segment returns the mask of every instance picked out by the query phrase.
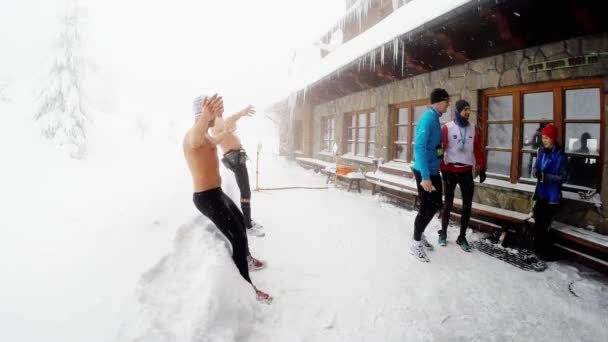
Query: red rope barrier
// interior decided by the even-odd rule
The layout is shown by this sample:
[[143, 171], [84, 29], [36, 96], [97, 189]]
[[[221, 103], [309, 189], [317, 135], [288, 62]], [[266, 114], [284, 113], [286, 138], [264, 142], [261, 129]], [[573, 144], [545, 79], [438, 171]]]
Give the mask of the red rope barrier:
[[307, 189], [316, 190], [325, 189], [329, 189], [329, 187], [328, 186], [320, 187], [309, 187], [299, 186], [295, 186], [293, 187], [287, 187], [267, 188], [261, 188], [258, 190], [263, 191], [282, 190], [301, 189]]

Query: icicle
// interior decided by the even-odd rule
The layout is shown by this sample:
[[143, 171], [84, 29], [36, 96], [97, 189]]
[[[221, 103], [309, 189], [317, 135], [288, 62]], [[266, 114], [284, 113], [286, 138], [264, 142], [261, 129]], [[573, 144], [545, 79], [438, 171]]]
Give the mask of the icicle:
[[395, 38], [393, 41], [393, 64], [396, 64], [398, 60], [399, 48], [399, 42], [398, 38]]
[[401, 68], [401, 73], [402, 77], [404, 73], [404, 65], [405, 55], [404, 46], [406, 45], [402, 45], [402, 51]]
[[385, 59], [384, 61], [385, 56], [384, 55], [385, 51], [385, 47], [383, 44], [381, 47], [380, 57], [380, 61], [381, 65], [385, 65], [384, 64]]
[[303, 93], [303, 98], [302, 103], [304, 104], [306, 100], [306, 96], [307, 90], [309, 86], [310, 85], [306, 85], [304, 88]]

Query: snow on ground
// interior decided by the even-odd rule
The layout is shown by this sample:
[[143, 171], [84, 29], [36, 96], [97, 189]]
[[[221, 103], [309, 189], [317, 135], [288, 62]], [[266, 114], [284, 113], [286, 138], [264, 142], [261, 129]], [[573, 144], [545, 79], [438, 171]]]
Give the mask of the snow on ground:
[[[453, 244], [430, 253], [431, 263], [421, 263], [408, 254], [415, 213], [383, 202], [376, 197], [346, 192], [332, 188], [325, 190], [290, 190], [253, 193], [253, 217], [266, 226], [266, 238], [249, 238], [253, 254], [269, 261], [269, 268], [251, 275], [255, 284], [276, 296], [275, 302], [270, 306], [254, 303], [252, 291], [240, 280], [221, 239], [204, 218], [195, 219], [180, 228], [171, 251], [140, 277], [135, 308], [122, 324], [121, 339], [132, 341], [439, 341], [453, 340], [494, 341], [604, 341], [607, 337], [608, 297], [605, 279], [564, 264], [554, 263], [543, 274], [523, 271], [478, 252], [466, 254]], [[294, 186], [323, 186], [325, 177], [301, 169], [291, 162], [267, 156], [262, 162], [263, 187]], [[440, 222], [434, 219], [427, 235], [433, 240]], [[449, 236], [453, 240], [457, 233], [453, 228]]]
[[[98, 120], [96, 124], [104, 133], [90, 136], [95, 143], [86, 161], [71, 161], [37, 137], [28, 120], [11, 114], [27, 110], [2, 106], [4, 118], [0, 131], [0, 150], [4, 163], [0, 173], [1, 240], [0, 245], [0, 268], [4, 272], [0, 287], [0, 339], [4, 341], [363, 341], [442, 341], [446, 340], [505, 341], [603, 341], [608, 339], [608, 301], [606, 277], [565, 264], [554, 263], [543, 273], [526, 272], [478, 252], [466, 254], [453, 244], [430, 253], [430, 264], [420, 263], [408, 254], [415, 213], [384, 202], [376, 196], [346, 192], [340, 189], [266, 191], [253, 193], [253, 217], [266, 227], [267, 237], [249, 239], [253, 254], [269, 262], [268, 268], [251, 275], [256, 285], [277, 297], [271, 306], [258, 304], [250, 287], [240, 279], [221, 236], [209, 221], [199, 215], [191, 201], [191, 183], [179, 144], [180, 126], [166, 140], [167, 134], [141, 138], [117, 119]], [[263, 143], [260, 165], [260, 186], [266, 188], [293, 186], [324, 187], [326, 177], [306, 170], [273, 154], [276, 148], [264, 130], [243, 127], [252, 161], [258, 140]], [[223, 170], [225, 191], [238, 200], [233, 175]], [[434, 220], [427, 234], [433, 242], [439, 223]], [[249, 164], [253, 188], [255, 183], [253, 163]]]

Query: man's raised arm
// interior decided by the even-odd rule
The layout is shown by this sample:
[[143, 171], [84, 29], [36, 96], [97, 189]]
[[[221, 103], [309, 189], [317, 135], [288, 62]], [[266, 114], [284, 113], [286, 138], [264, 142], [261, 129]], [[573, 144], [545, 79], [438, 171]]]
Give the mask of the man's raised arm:
[[217, 96], [217, 94], [209, 98], [205, 98], [201, 105], [201, 111], [198, 115], [200, 116], [188, 133], [187, 141], [190, 147], [196, 149], [203, 145], [206, 136], [210, 121], [214, 119], [217, 114], [223, 107], [223, 103], [222, 98]]

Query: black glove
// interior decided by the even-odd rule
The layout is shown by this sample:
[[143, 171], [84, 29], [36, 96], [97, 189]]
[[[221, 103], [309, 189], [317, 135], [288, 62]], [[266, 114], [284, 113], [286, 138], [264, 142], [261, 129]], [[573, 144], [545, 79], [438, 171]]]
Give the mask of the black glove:
[[539, 170], [538, 169], [535, 173], [535, 177], [540, 181], [542, 180], [543, 176], [541, 171]]
[[485, 169], [481, 169], [479, 173], [479, 177], [480, 183], [483, 183], [486, 179], [486, 171]]

